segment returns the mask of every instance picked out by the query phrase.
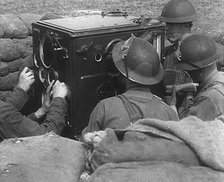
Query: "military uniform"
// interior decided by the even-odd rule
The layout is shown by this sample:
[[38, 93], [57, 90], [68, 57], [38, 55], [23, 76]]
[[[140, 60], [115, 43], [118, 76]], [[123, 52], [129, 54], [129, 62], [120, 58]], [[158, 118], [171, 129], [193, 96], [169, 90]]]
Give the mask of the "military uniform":
[[192, 106], [187, 110], [186, 110], [182, 113], [180, 113], [180, 118], [183, 118], [189, 115], [193, 115], [198, 117], [203, 120], [213, 120], [217, 117], [221, 115], [224, 115], [224, 74], [223, 72], [220, 72], [210, 75], [206, 81], [200, 85], [198, 93], [196, 97], [194, 98]]
[[[91, 114], [88, 126], [83, 130], [83, 134], [99, 130], [103, 130], [107, 128], [119, 129], [123, 129], [131, 125], [130, 120], [129, 114], [121, 99], [118, 97], [112, 97], [103, 100], [99, 102]], [[178, 117], [176, 113], [158, 97], [152, 94], [148, 89], [140, 87], [136, 87], [128, 90], [123, 94], [129, 101], [132, 105], [138, 109], [142, 116], [142, 118], [154, 118], [162, 120], [178, 120]]]
[[163, 65], [164, 69], [177, 69], [176, 65], [180, 62], [179, 61], [177, 57], [177, 54], [174, 52], [177, 51], [178, 47], [178, 43], [174, 43], [174, 44], [168, 46], [164, 48], [163, 55], [164, 56]]
[[[180, 62], [180, 60], [178, 58], [178, 50], [177, 52], [178, 47], [178, 43], [173, 43], [175, 44], [165, 47], [163, 54], [164, 56], [164, 61], [163, 63], [164, 69], [163, 88], [166, 89], [166, 86], [169, 85], [175, 85], [189, 83], [193, 82], [189, 75], [184, 71], [183, 70], [178, 68], [177, 66]], [[186, 92], [185, 94], [181, 93], [183, 94], [179, 96], [177, 106], [179, 110], [179, 106], [181, 105], [189, 105], [189, 101], [190, 102], [186, 96]], [[169, 105], [170, 103], [171, 97], [172, 96], [164, 94], [163, 97], [164, 101]]]
[[[178, 73], [178, 78], [175, 79], [173, 84], [179, 84], [192, 82], [192, 81], [189, 75], [181, 69], [179, 69], [177, 65], [179, 64], [181, 60], [179, 51], [178, 50], [178, 43], [174, 43], [173, 45], [168, 46], [164, 48], [163, 55], [163, 67], [165, 71], [164, 75], [165, 74], [166, 74], [166, 70], [178, 70], [179, 74]], [[163, 79], [166, 79], [166, 76], [167, 75], [165, 75]]]
[[5, 99], [5, 101], [0, 100], [0, 138], [2, 139], [16, 137], [22, 137], [38, 135], [44, 134], [51, 131], [55, 132], [57, 134], [61, 134], [63, 128], [65, 123], [65, 114], [67, 111], [67, 102], [63, 99], [58, 97], [53, 99], [51, 103], [50, 110], [46, 117], [46, 119], [40, 124], [34, 121], [29, 118], [24, 116], [19, 112], [24, 105], [28, 101], [28, 96], [26, 92], [20, 88], [15, 88], [13, 92]]

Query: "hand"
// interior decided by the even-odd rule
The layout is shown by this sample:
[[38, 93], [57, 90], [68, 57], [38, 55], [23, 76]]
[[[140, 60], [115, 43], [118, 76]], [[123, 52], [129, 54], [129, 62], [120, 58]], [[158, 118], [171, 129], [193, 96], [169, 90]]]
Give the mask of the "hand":
[[86, 133], [84, 136], [84, 142], [85, 142], [94, 146], [95, 147], [99, 146], [100, 142], [104, 139], [102, 138], [105, 138], [107, 134], [107, 132], [102, 130], [100, 131], [95, 131], [91, 133]]
[[68, 94], [69, 91], [68, 88], [64, 82], [61, 82], [57, 80], [53, 86], [53, 92], [52, 90], [53, 98], [58, 97], [65, 98]]
[[25, 67], [21, 73], [19, 77], [19, 80], [17, 86], [24, 90], [26, 92], [28, 91], [30, 87], [34, 82], [35, 80], [33, 71], [26, 67]]
[[48, 111], [50, 107], [51, 98], [52, 90], [54, 83], [54, 79], [47, 88], [46, 92], [44, 93], [43, 94], [43, 101], [41, 109], [42, 107], [42, 109], [45, 113], [48, 112]]
[[42, 117], [49, 111], [51, 99], [51, 95], [52, 89], [54, 82], [53, 80], [48, 87], [45, 93], [43, 93], [42, 107], [38, 109], [35, 113], [35, 114], [38, 119]]
[[174, 84], [172, 87], [172, 93], [170, 103], [170, 105], [176, 106], [177, 99], [176, 96], [176, 87]]

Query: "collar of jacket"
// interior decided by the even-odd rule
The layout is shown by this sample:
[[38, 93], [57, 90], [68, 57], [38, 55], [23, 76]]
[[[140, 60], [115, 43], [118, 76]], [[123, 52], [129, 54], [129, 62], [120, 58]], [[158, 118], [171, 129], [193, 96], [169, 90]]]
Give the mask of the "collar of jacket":
[[139, 98], [147, 100], [152, 100], [152, 99], [154, 96], [151, 92], [149, 88], [143, 87], [132, 87], [128, 89], [124, 94], [124, 95], [128, 97], [132, 97]]
[[205, 90], [212, 85], [217, 83], [218, 82], [223, 83], [224, 85], [224, 73], [222, 72], [214, 72], [212, 73], [211, 73], [203, 83], [199, 85], [198, 90], [200, 92], [204, 90]]

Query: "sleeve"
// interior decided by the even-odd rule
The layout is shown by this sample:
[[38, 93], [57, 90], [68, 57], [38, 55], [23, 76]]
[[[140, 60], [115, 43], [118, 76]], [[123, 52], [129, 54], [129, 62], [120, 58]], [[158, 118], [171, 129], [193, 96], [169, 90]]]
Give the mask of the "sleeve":
[[33, 113], [32, 113], [28, 115], [27, 114], [27, 118], [28, 118], [34, 121], [39, 122], [39, 120], [36, 116], [34, 111]]
[[11, 94], [5, 98], [5, 102], [9, 103], [13, 105], [17, 111], [20, 111], [25, 104], [28, 100], [28, 94], [22, 89], [18, 87], [14, 88], [13, 92], [11, 92]]
[[65, 123], [65, 115], [67, 111], [67, 103], [65, 99], [59, 98], [54, 98], [52, 101], [51, 105], [50, 110], [45, 120], [40, 124], [24, 116], [19, 112], [17, 110], [12, 103], [8, 102], [1, 102], [0, 107], [1, 112], [2, 110], [0, 117], [0, 131], [4, 138], [21, 137], [31, 136], [44, 134], [51, 131], [55, 132], [57, 134], [61, 134], [63, 128]]
[[103, 102], [102, 101], [98, 103], [92, 112], [90, 116], [88, 126], [82, 131], [82, 135], [83, 137], [86, 133], [102, 130], [103, 128], [103, 123], [105, 116], [105, 107]]
[[202, 97], [200, 97], [192, 106], [189, 110], [188, 114], [186, 115], [191, 115], [196, 116], [201, 119], [205, 121], [212, 120], [216, 117], [217, 117], [217, 113], [214, 105], [210, 99], [208, 97], [204, 96]]

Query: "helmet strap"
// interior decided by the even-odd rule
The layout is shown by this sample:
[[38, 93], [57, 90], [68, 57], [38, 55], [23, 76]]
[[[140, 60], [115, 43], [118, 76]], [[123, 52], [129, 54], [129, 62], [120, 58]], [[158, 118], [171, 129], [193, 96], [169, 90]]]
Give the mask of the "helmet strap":
[[122, 49], [122, 58], [124, 62], [124, 66], [126, 74], [126, 76], [129, 80], [128, 70], [127, 63], [128, 60], [127, 59], [128, 52], [131, 45], [132, 44], [135, 37], [133, 34], [132, 34], [130, 38], [124, 42], [124, 44], [121, 49]]
[[128, 71], [127, 64], [127, 56], [125, 56], [124, 60], [123, 58], [125, 70], [127, 79], [129, 79]]

